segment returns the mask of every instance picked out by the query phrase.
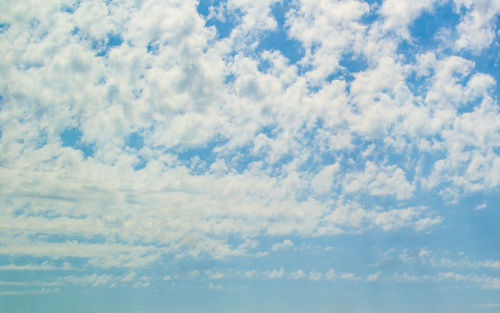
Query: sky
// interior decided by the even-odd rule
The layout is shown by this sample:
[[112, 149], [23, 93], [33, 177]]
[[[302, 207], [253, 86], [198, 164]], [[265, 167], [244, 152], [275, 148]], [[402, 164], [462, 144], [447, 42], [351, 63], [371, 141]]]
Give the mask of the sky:
[[421, 313], [500, 313], [500, 0], [132, 0], [112, 1], [96, 0], [2, 1], [0, 10], [0, 311], [12, 313], [230, 313]]

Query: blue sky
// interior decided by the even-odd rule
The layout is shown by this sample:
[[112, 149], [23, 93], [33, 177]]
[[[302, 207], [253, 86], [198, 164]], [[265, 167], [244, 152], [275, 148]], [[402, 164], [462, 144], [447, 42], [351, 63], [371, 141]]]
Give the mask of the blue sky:
[[372, 1], [350, 0], [191, 0], [54, 1], [2, 1], [0, 5], [0, 312], [38, 312], [186, 312], [337, 312], [341, 313], [500, 312], [500, 109], [500, 2], [496, 0], [398, 0]]

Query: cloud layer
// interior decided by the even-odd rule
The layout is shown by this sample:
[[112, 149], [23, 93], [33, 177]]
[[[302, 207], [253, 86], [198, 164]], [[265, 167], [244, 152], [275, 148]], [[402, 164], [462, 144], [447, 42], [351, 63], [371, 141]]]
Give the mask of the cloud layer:
[[[257, 0], [200, 1], [155, 0], [110, 2], [57, 0], [51, 1], [5, 1], [0, 4], [0, 149], [0, 255], [11, 260], [31, 257], [37, 269], [71, 268], [71, 262], [95, 271], [149, 267], [166, 258], [208, 258], [221, 261], [237, 257], [259, 257], [301, 248], [291, 236], [301, 240], [357, 235], [372, 231], [424, 234], [442, 226], [446, 214], [425, 199], [433, 197], [442, 203], [461, 203], [463, 199], [481, 193], [487, 201], [498, 192], [500, 181], [500, 118], [498, 102], [498, 76], [482, 69], [485, 59], [498, 70], [498, 60], [487, 57], [498, 52], [498, 1], [435, 0], [366, 2], [357, 0], [333, 1], [308, 0], [292, 1]], [[248, 271], [242, 276], [320, 280], [338, 279], [371, 282], [390, 277], [376, 270], [364, 275], [297, 269], [290, 273], [279, 267], [259, 272]], [[498, 278], [443, 272], [428, 280], [450, 280], [473, 283], [484, 288], [498, 288]], [[445, 10], [452, 18], [423, 41], [414, 30], [417, 24]], [[71, 284], [110, 285], [119, 278], [89, 272], [87, 276], [66, 276], [60, 280]], [[425, 279], [407, 274], [393, 273], [392, 281]], [[27, 265], [3, 264], [5, 270], [34, 270]], [[209, 274], [213, 280], [226, 277], [221, 271]], [[496, 261], [484, 261], [483, 266], [498, 269]], [[44, 293], [56, 291], [46, 287], [28, 292]], [[138, 280], [133, 273], [120, 281]], [[270, 240], [276, 243], [267, 249], [262, 242]], [[136, 284], [148, 287], [148, 277]], [[210, 283], [211, 289], [221, 289], [223, 285]], [[475, 208], [487, 208], [484, 200]]]

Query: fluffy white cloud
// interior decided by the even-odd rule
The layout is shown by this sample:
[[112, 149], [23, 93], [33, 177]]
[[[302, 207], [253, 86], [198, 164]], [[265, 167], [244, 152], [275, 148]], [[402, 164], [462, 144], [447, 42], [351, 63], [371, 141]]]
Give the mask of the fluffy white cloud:
[[256, 270], [250, 270], [252, 271], [248, 271], [244, 272], [244, 276], [247, 278], [253, 278], [257, 276], [258, 274]]
[[347, 272], [345, 273], [339, 273], [339, 275], [338, 275], [341, 279], [351, 281], [360, 281], [361, 279], [361, 278], [352, 273]]
[[372, 282], [378, 280], [381, 274], [380, 270], [379, 272], [372, 274], [368, 275], [365, 280], [368, 282]]
[[420, 1], [402, 0], [387, 0], [382, 3], [380, 10], [380, 13], [384, 16], [383, 27], [386, 30], [390, 30], [395, 32], [406, 39], [409, 39], [410, 35], [408, 27], [423, 11], [430, 11], [437, 5], [444, 2], [443, 0], [424, 0]]
[[297, 270], [297, 271], [290, 273], [290, 276], [291, 278], [296, 280], [297, 279], [301, 279], [306, 277], [306, 276], [305, 272], [301, 270]]
[[320, 194], [326, 194], [330, 192], [334, 182], [333, 183], [335, 173], [339, 170], [339, 165], [340, 164], [336, 163], [331, 165], [326, 166], [317, 174], [316, 174], [311, 182], [311, 185], [314, 191]]
[[294, 247], [294, 243], [290, 240], [288, 239], [283, 240], [283, 242], [274, 244], [273, 245], [271, 249], [271, 250], [275, 251], [288, 249], [289, 248]]
[[311, 272], [310, 272], [308, 277], [309, 279], [309, 280], [313, 281], [317, 281], [321, 279], [323, 275], [322, 273], [314, 271], [313, 271]]
[[221, 289], [224, 287], [220, 284], [217, 284], [209, 283], [208, 288], [211, 289]]
[[279, 267], [281, 268], [278, 270], [273, 270], [269, 272], [266, 272], [267, 279], [268, 278], [273, 279], [282, 278], [284, 276], [285, 272], [283, 267]]
[[467, 13], [457, 27], [459, 35], [458, 39], [455, 43], [455, 47], [458, 49], [469, 49], [477, 53], [481, 51], [484, 48], [490, 45], [497, 35], [495, 27], [495, 21], [500, 11], [500, 5], [498, 1], [490, 0], [473, 1], [469, 0], [454, 0], [455, 3], [458, 9], [465, 8]]
[[411, 197], [415, 189], [406, 179], [404, 171], [396, 166], [385, 166], [379, 167], [375, 164], [371, 162], [366, 162], [364, 172], [356, 173], [351, 173], [346, 176], [346, 181], [344, 185], [344, 190], [349, 193], [362, 191], [374, 195], [394, 195], [399, 199], [403, 199]]
[[335, 279], [336, 275], [336, 273], [334, 269], [330, 268], [325, 274], [325, 279], [330, 280], [331, 280]]
[[221, 279], [225, 276], [224, 273], [218, 272], [207, 272], [208, 277], [211, 279]]
[[[498, 148], [500, 123], [494, 77], [477, 71], [476, 64], [465, 55], [449, 55], [442, 49], [418, 52], [414, 60], [398, 53], [398, 44], [411, 38], [408, 27], [422, 12], [430, 12], [443, 1], [384, 1], [380, 6], [356, 0], [338, 1], [307, 0], [294, 2], [281, 27], [271, 9], [279, 1], [225, 1], [206, 18], [232, 18], [235, 26], [225, 38], [213, 27], [207, 27], [206, 19], [196, 11], [197, 1], [127, 1], [112, 3], [90, 1], [2, 2], [0, 6], [0, 65], [0, 240], [0, 256], [41, 258], [30, 265], [4, 265], [3, 270], [69, 270], [62, 263], [67, 258], [83, 259], [89, 267], [139, 267], [158, 262], [163, 256], [224, 258], [265, 255], [260, 249], [260, 237], [299, 236], [304, 238], [361, 232], [376, 228], [388, 232], [407, 228], [419, 231], [431, 230], [443, 221], [436, 207], [421, 207], [420, 192], [436, 192], [446, 200], [477, 192], [494, 192], [500, 183]], [[456, 51], [486, 49], [497, 36], [494, 23], [500, 9], [496, 1], [454, 1], [466, 12], [457, 28]], [[277, 47], [267, 49], [261, 40], [279, 28], [301, 49], [296, 64]], [[310, 272], [309, 278], [360, 280], [359, 275]], [[83, 280], [90, 285], [110, 285], [118, 279], [91, 275]], [[290, 239], [273, 244], [272, 251], [295, 247]], [[262, 274], [270, 278], [284, 277], [284, 268]], [[299, 270], [289, 276], [302, 279], [306, 274]], [[244, 276], [257, 277], [260, 272], [248, 271]], [[137, 278], [130, 271], [123, 282]], [[372, 22], [362, 20], [368, 14], [377, 19]], [[210, 273], [212, 279], [222, 278], [221, 273]], [[146, 279], [136, 286], [145, 287], [150, 283]], [[140, 144], [130, 142], [134, 135]]]

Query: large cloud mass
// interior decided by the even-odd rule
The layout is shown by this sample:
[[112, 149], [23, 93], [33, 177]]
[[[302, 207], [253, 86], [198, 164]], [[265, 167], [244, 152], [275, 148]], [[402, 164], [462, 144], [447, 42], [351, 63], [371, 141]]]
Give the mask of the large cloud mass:
[[[216, 3], [181, 0], [116, 1], [48, 1], [1, 1], [0, 6], [0, 223], [0, 254], [13, 258], [24, 256], [57, 262], [78, 259], [95, 268], [138, 267], [151, 264], [167, 256], [224, 259], [234, 256], [265, 255], [259, 246], [262, 239], [293, 235], [302, 238], [364, 233], [369, 230], [427, 232], [443, 223], [442, 212], [421, 199], [437, 193], [443, 202], [455, 202], [472, 193], [495, 194], [500, 183], [500, 121], [497, 78], [477, 67], [477, 56], [492, 49], [498, 53], [498, 1], [385, 1], [380, 4], [355, 0], [337, 1], [309, 0], [294, 1], [252, 0], [229, 0]], [[429, 15], [445, 6], [452, 6], [458, 22], [438, 30], [429, 45], [421, 45], [412, 34], [412, 26], [421, 15]], [[108, 284], [112, 276], [87, 276], [88, 284]], [[471, 276], [443, 272], [441, 279], [474, 280]], [[412, 279], [405, 273], [393, 278], [398, 281]], [[306, 278], [304, 271], [295, 272], [293, 278]], [[311, 273], [310, 280], [321, 279], [322, 273]], [[370, 274], [368, 281], [377, 280], [381, 273]], [[283, 277], [282, 269], [268, 276]], [[76, 283], [69, 275], [65, 281]]]

